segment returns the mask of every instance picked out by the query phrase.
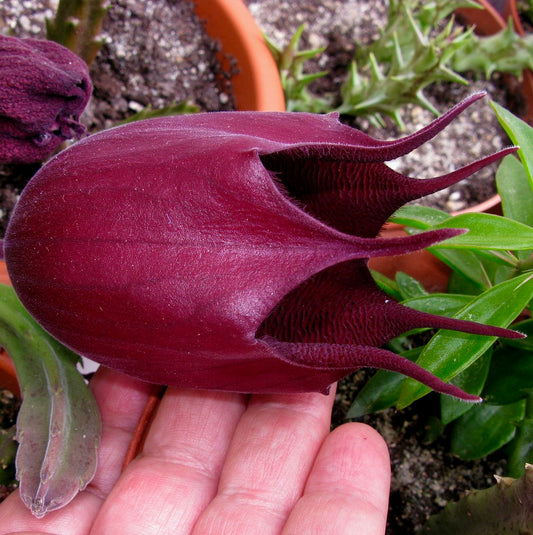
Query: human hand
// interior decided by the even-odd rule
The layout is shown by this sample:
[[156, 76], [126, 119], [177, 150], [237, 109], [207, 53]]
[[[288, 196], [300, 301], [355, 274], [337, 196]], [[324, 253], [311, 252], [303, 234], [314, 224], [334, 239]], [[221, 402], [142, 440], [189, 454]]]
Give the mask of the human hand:
[[143, 452], [121, 473], [122, 463], [134, 429], [148, 397], [149, 386], [113, 371], [100, 369], [90, 384], [101, 411], [103, 429], [97, 474], [92, 482], [71, 503], [39, 520], [31, 515], [16, 492], [0, 505], [0, 534], [111, 535], [301, 535], [384, 534], [389, 492], [390, 468], [387, 446], [377, 432], [364, 424], [348, 423], [329, 433], [331, 410], [334, 394], [262, 395], [247, 396], [229, 393], [168, 389], [163, 398], [146, 439]]

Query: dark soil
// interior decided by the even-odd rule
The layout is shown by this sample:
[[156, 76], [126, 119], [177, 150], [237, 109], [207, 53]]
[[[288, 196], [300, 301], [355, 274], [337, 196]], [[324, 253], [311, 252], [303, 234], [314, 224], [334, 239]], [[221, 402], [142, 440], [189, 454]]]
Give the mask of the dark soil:
[[[205, 36], [188, 3], [181, 0], [113, 0], [104, 25], [105, 44], [91, 70], [94, 84], [94, 95], [83, 120], [91, 133], [106, 128], [148, 106], [156, 108], [185, 100], [191, 101], [204, 110], [234, 109], [230, 83], [220, 87], [215, 81], [221, 75], [230, 82], [231, 73], [223, 73], [216, 58], [217, 45]], [[469, 488], [483, 488], [492, 484], [492, 474], [503, 472], [503, 461], [497, 457], [476, 462], [462, 462], [448, 453], [446, 436], [431, 444], [424, 443], [425, 427], [437, 413], [437, 396], [429, 397], [400, 412], [390, 410], [364, 419], [382, 433], [390, 448], [393, 472], [388, 535], [409, 535], [431, 514], [437, 512], [449, 500], [455, 500]], [[344, 78], [357, 41], [365, 42], [375, 36], [386, 12], [385, 1], [365, 0], [244, 0], [259, 24], [274, 41], [285, 44], [302, 22], [307, 26], [303, 42], [304, 48], [326, 46], [327, 50], [310, 69], [329, 71], [328, 76], [315, 83], [316, 92], [336, 92]], [[475, 105], [433, 142], [417, 152], [416, 156], [395, 163], [395, 168], [410, 175], [424, 177], [440, 175], [508, 144], [485, 101]], [[44, 16], [51, 16], [52, 0], [2, 0], [0, 7], [0, 26], [19, 36], [43, 37]], [[463, 208], [468, 204], [480, 202], [494, 194], [493, 167], [430, 202], [451, 211]], [[1, 236], [18, 195], [39, 166], [0, 166], [0, 232]], [[435, 87], [429, 96], [436, 107], [443, 111], [476, 89], [487, 89], [494, 99], [505, 103], [505, 93], [497, 81], [479, 81], [467, 88], [447, 85]], [[336, 426], [344, 421], [347, 410], [368, 373], [362, 372], [342, 381], [339, 386], [333, 421]], [[408, 132], [414, 131], [434, 119], [430, 113], [416, 107], [408, 107], [404, 117]], [[374, 129], [363, 119], [354, 124], [377, 138], [391, 138], [403, 135], [392, 123], [386, 131]]]

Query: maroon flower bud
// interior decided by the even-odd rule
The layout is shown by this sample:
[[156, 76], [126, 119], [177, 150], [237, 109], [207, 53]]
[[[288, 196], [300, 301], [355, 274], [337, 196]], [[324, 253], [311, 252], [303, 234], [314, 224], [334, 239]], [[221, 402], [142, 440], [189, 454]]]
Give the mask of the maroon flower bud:
[[369, 257], [404, 253], [430, 245], [463, 232], [449, 228], [395, 239], [375, 238], [383, 223], [403, 203], [450, 185], [514, 149], [507, 149], [447, 175], [420, 181], [393, 172], [384, 162], [407, 153], [441, 131], [457, 114], [482, 95], [477, 93], [424, 129], [399, 141], [378, 141], [340, 123], [334, 115], [238, 112], [202, 114], [136, 122], [89, 137], [60, 153], [40, 170], [24, 191], [7, 231], [4, 253], [13, 284], [24, 305], [48, 331], [77, 352], [146, 381], [176, 386], [250, 392], [278, 392], [325, 391], [329, 385], [357, 368], [367, 366], [398, 371], [420, 380], [439, 391], [476, 399], [449, 385], [409, 361], [378, 347], [404, 331], [425, 326], [498, 336], [519, 336], [511, 331], [422, 313], [395, 303], [376, 287], [366, 266]]
[[92, 88], [86, 64], [77, 56], [61, 45], [50, 41], [17, 38], [0, 35], [0, 163], [31, 163], [41, 161], [49, 157], [62, 141], [81, 135], [85, 128], [77, 121], [88, 102]]

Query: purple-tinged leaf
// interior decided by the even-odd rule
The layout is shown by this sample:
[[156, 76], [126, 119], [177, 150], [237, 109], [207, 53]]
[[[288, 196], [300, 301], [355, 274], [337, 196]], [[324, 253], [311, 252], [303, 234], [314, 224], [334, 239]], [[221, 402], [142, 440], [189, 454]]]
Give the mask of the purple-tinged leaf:
[[65, 505], [91, 481], [96, 469], [97, 451], [100, 435], [100, 419], [96, 403], [82, 377], [76, 368], [77, 357], [42, 330], [22, 307], [11, 287], [0, 285], [0, 344], [5, 347], [14, 362], [23, 397], [23, 402], [17, 418], [17, 439], [19, 443], [16, 459], [17, 476], [22, 500], [35, 516], [40, 518], [47, 513]]

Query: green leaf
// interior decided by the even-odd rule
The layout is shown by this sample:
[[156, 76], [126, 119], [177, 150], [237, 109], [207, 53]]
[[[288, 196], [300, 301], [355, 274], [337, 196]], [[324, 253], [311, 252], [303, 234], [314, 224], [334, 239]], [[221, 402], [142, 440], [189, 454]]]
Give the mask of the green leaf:
[[378, 287], [390, 296], [397, 300], [397, 301], [401, 301], [402, 297], [400, 292], [398, 286], [395, 281], [386, 276], [379, 272], [374, 270], [370, 270], [372, 276]]
[[500, 164], [496, 174], [496, 182], [497, 188], [502, 200], [502, 204], [503, 214], [509, 218], [529, 226], [533, 228], [533, 191], [528, 181], [528, 177], [524, 167], [516, 157], [512, 155], [507, 155]]
[[487, 280], [485, 276], [485, 272], [483, 262], [478, 255], [471, 251], [462, 249], [451, 249], [431, 247], [427, 249], [437, 258], [453, 270], [453, 272], [459, 275], [468, 281], [471, 293], [475, 294], [479, 294], [487, 288]]
[[468, 229], [467, 233], [447, 240], [431, 248], [436, 249], [443, 247], [448, 248], [464, 248], [486, 250], [522, 250], [533, 249], [533, 228], [518, 222], [499, 216], [483, 213], [466, 213], [451, 218], [431, 228], [435, 229], [446, 228]]
[[530, 186], [533, 190], [533, 129], [529, 125], [495, 102], [491, 102], [491, 106], [495, 111], [500, 123], [509, 136], [512, 142], [520, 147], [518, 154], [523, 164], [529, 179]]
[[196, 113], [200, 111], [199, 107], [187, 101], [183, 101], [179, 102], [175, 102], [169, 105], [159, 108], [153, 109], [150, 105], [129, 117], [119, 123], [120, 125], [141, 120], [155, 118], [186, 114]]
[[525, 416], [518, 425], [515, 437], [507, 449], [508, 457], [508, 463], [507, 470], [508, 474], [514, 477], [518, 477], [523, 474], [525, 463], [533, 464], [533, 388], [529, 390], [526, 400]]
[[517, 349], [501, 343], [494, 352], [490, 369], [483, 392], [482, 397], [490, 403], [502, 405], [512, 403], [525, 398], [533, 387], [533, 352]]
[[451, 317], [462, 308], [468, 304], [472, 299], [472, 295], [445, 294], [438, 293], [425, 295], [404, 300], [402, 304], [411, 308], [424, 312]]
[[396, 282], [400, 291], [402, 299], [407, 299], [413, 297], [425, 296], [429, 294], [424, 288], [420, 282], [411, 276], [407, 274], [399, 271], [396, 275]]
[[63, 346], [44, 331], [24, 309], [11, 287], [0, 284], [0, 345], [4, 347], [14, 362], [23, 398], [23, 402], [17, 419], [17, 439], [20, 443], [16, 459], [17, 475], [22, 499], [35, 516], [41, 517], [48, 512], [59, 508], [71, 501], [79, 490], [83, 489], [93, 477], [96, 469], [97, 451], [100, 434], [100, 419], [96, 402], [76, 367], [79, 357]]
[[[489, 370], [492, 351], [489, 349], [486, 353], [461, 373], [456, 376], [451, 382], [456, 386], [467, 392], [478, 395], [482, 392]], [[440, 395], [441, 407], [441, 420], [446, 425], [455, 420], [476, 406], [446, 395]]]
[[458, 502], [448, 504], [444, 510], [430, 518], [422, 530], [416, 531], [417, 535], [427, 534], [432, 535], [527, 535], [533, 532], [533, 516], [531, 504], [531, 498], [533, 494], [533, 466], [527, 466], [523, 477], [514, 481], [510, 478], [497, 478], [497, 484], [487, 489], [469, 492]]
[[532, 352], [533, 356], [533, 319], [530, 318], [526, 320], [518, 322], [512, 326], [514, 329], [526, 335], [526, 338], [518, 339], [502, 339], [501, 343], [505, 346], [511, 347], [522, 350]]
[[[444, 330], [440, 330], [425, 347], [416, 363], [446, 381], [450, 380], [470, 365], [492, 345], [496, 338]], [[506, 328], [522, 311], [531, 299], [533, 295], [533, 280], [529, 274], [525, 274], [499, 284], [476, 297], [454, 317]], [[429, 388], [409, 378], [404, 384], [397, 408], [403, 408], [429, 392]]]
[[515, 437], [509, 445], [507, 451], [508, 455], [507, 474], [512, 477], [520, 477], [524, 472], [525, 463], [533, 464], [533, 418], [525, 418], [518, 424]]
[[452, 271], [450, 276], [447, 290], [451, 293], [456, 294], [473, 295], [477, 295], [481, 293], [486, 290], [486, 286], [480, 283], [475, 282], [456, 271]]
[[392, 222], [410, 227], [424, 230], [450, 219], [450, 214], [440, 210], [431, 207], [411, 205], [406, 205], [397, 210], [390, 219]]
[[512, 440], [516, 432], [516, 423], [523, 419], [525, 411], [525, 399], [512, 404], [501, 406], [486, 404], [476, 405], [456, 422], [453, 428], [451, 439], [451, 452], [466, 460], [479, 459], [497, 450]]

